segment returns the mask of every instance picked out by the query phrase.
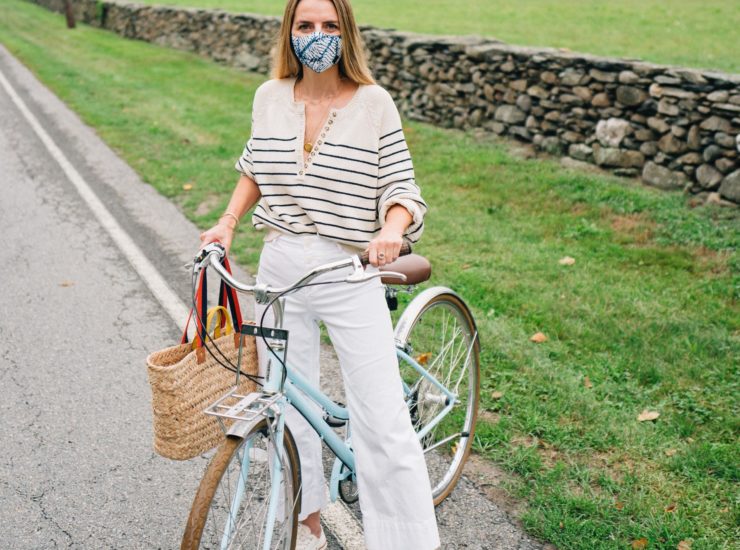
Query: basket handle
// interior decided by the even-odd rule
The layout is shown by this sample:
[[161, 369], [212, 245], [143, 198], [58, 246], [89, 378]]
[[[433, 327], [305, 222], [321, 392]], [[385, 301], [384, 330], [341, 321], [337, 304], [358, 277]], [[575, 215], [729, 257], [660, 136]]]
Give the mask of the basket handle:
[[[206, 273], [205, 270], [201, 273], [195, 294], [195, 307], [198, 308], [199, 314], [198, 316], [202, 319], [204, 318], [201, 306], [202, 298], [205, 292], [204, 285], [206, 285]], [[189, 343], [188, 330], [191, 320], [193, 317], [193, 306], [189, 311], [188, 317], [184, 327], [183, 333], [181, 339], [181, 344]], [[198, 340], [199, 326], [197, 319], [196, 320], [196, 334], [194, 340], [194, 342]]]
[[[240, 327], [242, 323], [242, 318], [237, 291], [222, 280], [220, 285], [219, 296], [219, 305], [225, 307], [228, 303], [231, 313], [231, 318], [235, 327]], [[230, 275], [232, 272], [228, 258], [224, 256], [221, 263]], [[221, 318], [221, 326], [223, 329], [225, 322], [224, 317]]]
[[[223, 336], [234, 333], [231, 317], [227, 309], [223, 306], [216, 306], [209, 309], [206, 323], [208, 335], [210, 333], [215, 340]], [[216, 323], [214, 328], [214, 322], [218, 317], [218, 323]]]
[[[193, 348], [201, 348], [206, 337], [208, 308], [207, 307], [207, 285], [206, 270], [202, 270], [196, 292], [196, 306], [198, 313], [196, 320], [196, 334], [193, 341]], [[241, 326], [242, 322], [241, 312], [236, 290], [229, 286], [222, 280], [220, 285], [219, 294], [219, 305], [224, 308], [229, 307], [234, 326]], [[181, 344], [189, 343], [188, 330], [193, 314], [193, 309], [191, 308], [186, 322], [181, 340]], [[221, 261], [225, 269], [231, 274], [231, 268], [227, 258], [224, 256]], [[220, 319], [221, 329], [226, 326], [226, 316], [221, 314]]]

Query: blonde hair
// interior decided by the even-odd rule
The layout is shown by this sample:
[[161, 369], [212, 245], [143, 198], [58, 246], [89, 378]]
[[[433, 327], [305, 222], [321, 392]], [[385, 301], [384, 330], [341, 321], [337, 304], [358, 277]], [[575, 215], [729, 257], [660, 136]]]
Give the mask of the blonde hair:
[[[342, 54], [339, 61], [339, 74], [358, 84], [376, 84], [369, 69], [363, 41], [356, 23], [349, 0], [328, 0], [333, 3], [338, 15], [342, 41]], [[301, 0], [288, 0], [274, 50], [272, 62], [272, 77], [278, 79], [292, 77], [301, 78], [303, 74], [303, 67], [293, 50], [291, 42], [291, 31], [295, 16], [297, 6]]]

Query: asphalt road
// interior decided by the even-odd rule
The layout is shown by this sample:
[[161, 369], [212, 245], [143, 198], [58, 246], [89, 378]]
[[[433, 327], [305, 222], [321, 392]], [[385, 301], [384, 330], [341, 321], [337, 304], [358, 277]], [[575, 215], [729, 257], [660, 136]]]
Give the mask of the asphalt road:
[[[0, 235], [0, 280], [3, 292], [0, 311], [0, 549], [73, 548], [176, 548], [206, 457], [175, 463], [152, 452], [150, 395], [144, 363], [146, 354], [178, 339], [178, 326], [82, 197], [5, 88], [0, 85]], [[4, 77], [63, 154], [183, 303], [187, 300], [189, 277], [182, 268], [197, 247], [197, 229], [171, 204], [149, 187], [84, 124], [0, 45], [0, 77]], [[445, 549], [536, 549], [542, 545], [528, 538], [497, 505], [486, 498], [482, 489], [466, 478], [437, 512]], [[327, 349], [324, 376], [327, 391], [339, 396], [337, 367]], [[330, 549], [343, 547], [330, 532]]]

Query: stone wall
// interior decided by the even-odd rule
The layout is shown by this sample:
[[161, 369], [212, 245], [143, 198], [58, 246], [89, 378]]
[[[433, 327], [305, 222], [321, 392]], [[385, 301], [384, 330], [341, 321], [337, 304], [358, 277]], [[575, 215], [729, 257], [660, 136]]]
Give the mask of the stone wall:
[[[376, 80], [391, 92], [404, 116], [446, 127], [479, 128], [534, 144], [539, 150], [572, 158], [571, 164], [589, 161], [623, 176], [641, 176], [646, 184], [665, 189], [680, 189], [707, 194], [708, 200], [740, 203], [740, 76], [651, 64], [638, 61], [598, 57], [551, 49], [514, 47], [489, 38], [429, 36], [362, 27]], [[267, 74], [270, 50], [281, 18], [210, 10], [155, 6], [111, 1], [75, 0], [75, 9], [78, 19], [125, 36], [198, 53], [223, 63]], [[61, 11], [63, 0], [32, 0], [51, 9]]]

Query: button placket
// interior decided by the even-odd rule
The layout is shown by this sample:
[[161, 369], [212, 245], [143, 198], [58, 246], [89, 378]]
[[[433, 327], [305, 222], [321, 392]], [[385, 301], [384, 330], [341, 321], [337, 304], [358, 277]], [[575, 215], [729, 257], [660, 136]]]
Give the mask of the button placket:
[[[324, 126], [319, 135], [319, 139], [315, 142], [311, 151], [308, 156], [303, 162], [303, 170], [298, 173], [301, 177], [307, 172], [314, 159], [318, 154], [320, 147], [325, 141], [326, 136], [332, 127], [338, 114], [337, 110], [333, 110], [328, 116]], [[304, 126], [305, 124], [305, 118], [304, 120]]]
[[[296, 151], [299, 171], [298, 172], [298, 176], [301, 180], [304, 176], [307, 165], [304, 161], [303, 154], [303, 149], [305, 142], [305, 126], [306, 122], [305, 111], [305, 104], [303, 107], [303, 111], [299, 113], [301, 121], [300, 136], [300, 147], [298, 147]], [[301, 170], [301, 165], [303, 167]]]

